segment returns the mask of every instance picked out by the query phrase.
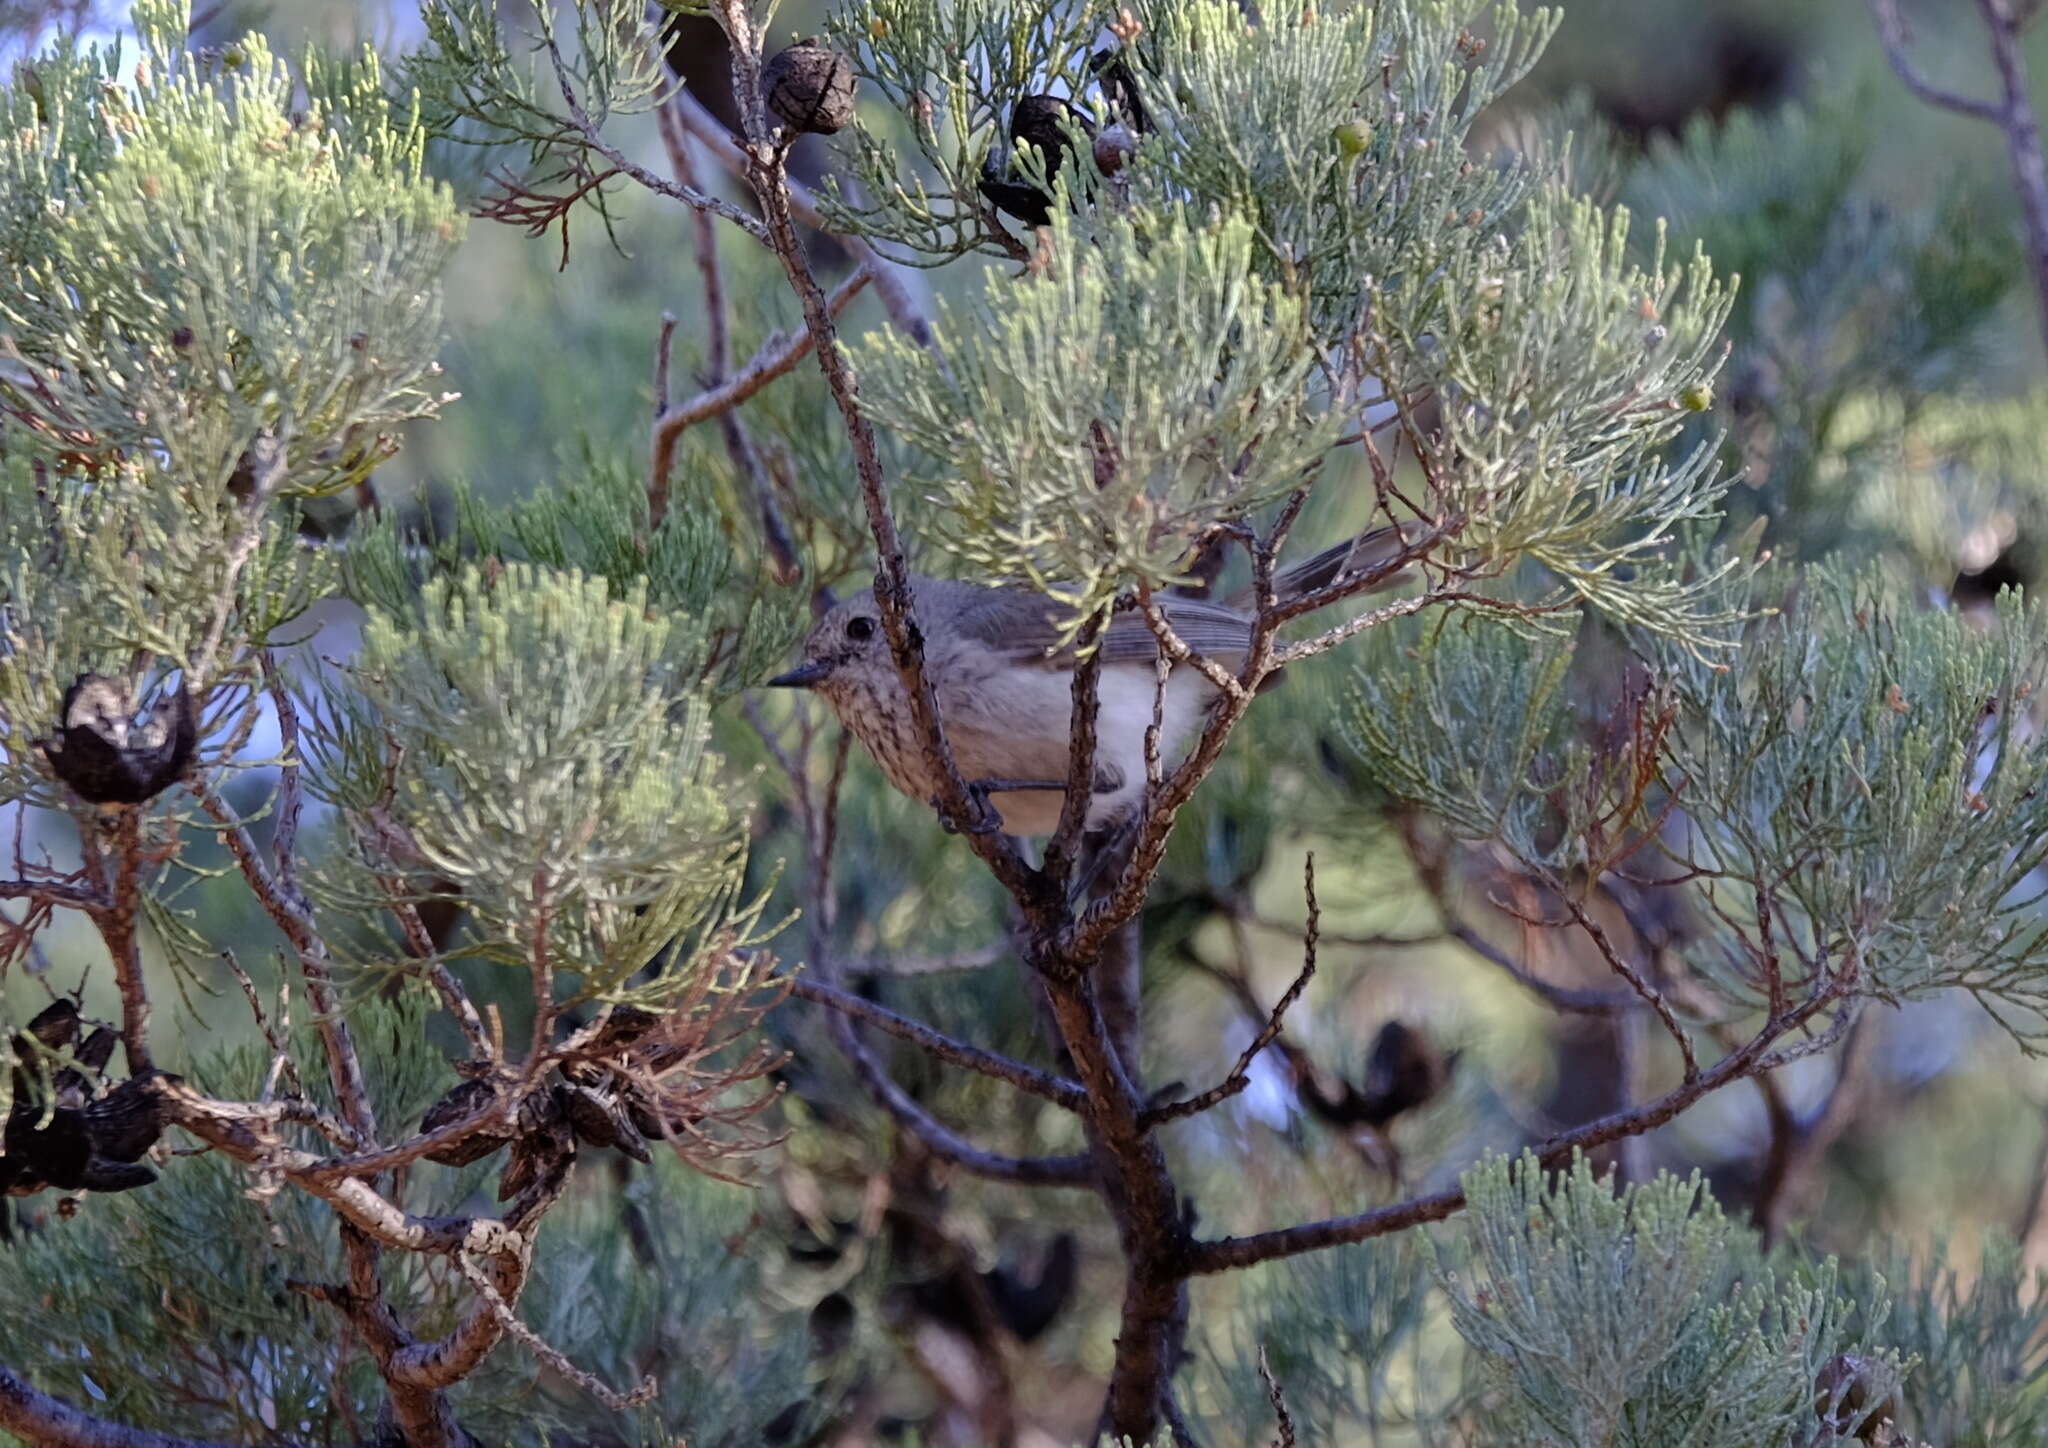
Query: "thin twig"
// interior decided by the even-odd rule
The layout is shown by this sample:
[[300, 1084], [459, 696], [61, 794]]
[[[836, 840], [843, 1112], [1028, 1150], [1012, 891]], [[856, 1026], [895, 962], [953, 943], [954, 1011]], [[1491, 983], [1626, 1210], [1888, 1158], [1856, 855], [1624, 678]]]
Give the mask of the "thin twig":
[[1198, 1095], [1151, 1108], [1143, 1116], [1148, 1127], [1200, 1113], [1245, 1090], [1250, 1084], [1250, 1069], [1254, 1061], [1280, 1034], [1285, 1014], [1301, 996], [1316, 973], [1320, 926], [1320, 913], [1314, 884], [1314, 855], [1309, 854], [1304, 870], [1308, 918], [1304, 936], [1304, 963], [1296, 977], [1266, 1017], [1265, 1022], [1223, 1081]]
[[1960, 94], [1932, 84], [1913, 64], [1909, 54], [1911, 39], [1895, 0], [1869, 0], [1882, 44], [1891, 67], [1911, 92], [1930, 105], [1997, 125], [2004, 137], [2021, 210], [2031, 278], [2036, 292], [2038, 326], [2048, 346], [2048, 172], [2021, 37], [2038, 12], [2038, 5], [2029, 3], [2015, 10], [2010, 0], [1975, 0], [1987, 37], [2001, 92], [1995, 101]]
[[[668, 482], [678, 441], [688, 427], [736, 408], [772, 382], [790, 372], [815, 350], [815, 335], [808, 330], [791, 336], [772, 332], [739, 373], [670, 408], [653, 424], [653, 455], [649, 483], [651, 520], [658, 525], [667, 510]], [[824, 302], [828, 316], [836, 318], [872, 279], [872, 273], [863, 266], [841, 282]]]
[[1593, 943], [1603, 959], [1652, 1009], [1679, 1046], [1686, 1080], [1695, 1078], [1699, 1071], [1694, 1045], [1665, 996], [1624, 958], [1604, 929], [1587, 911], [1582, 901], [1570, 894], [1562, 894], [1567, 911]]
[[1085, 1104], [1085, 1094], [1078, 1083], [989, 1051], [960, 1042], [932, 1028], [837, 987], [803, 976], [791, 976], [784, 979], [790, 994], [864, 1021], [893, 1036], [912, 1043], [940, 1060], [997, 1079], [1070, 1110], [1081, 1110]]
[[[834, 232], [835, 239], [852, 257], [874, 269], [876, 292], [893, 324], [928, 352], [937, 348], [929, 319], [911, 291], [903, 269], [880, 255], [863, 237]], [[733, 175], [746, 180], [751, 170], [745, 146], [687, 89], [679, 88], [669, 103], [684, 129], [705, 146], [707, 153]], [[807, 227], [830, 232], [816, 196], [799, 182], [785, 177], [784, 184], [791, 210]]]
[[653, 1400], [659, 1387], [653, 1375], [646, 1375], [633, 1393], [621, 1395], [594, 1375], [575, 1366], [565, 1355], [542, 1338], [521, 1319], [480, 1268], [465, 1254], [457, 1254], [454, 1260], [464, 1277], [483, 1300], [506, 1333], [525, 1346], [544, 1364], [583, 1390], [612, 1412], [629, 1412]]
[[1262, 1343], [1258, 1356], [1258, 1372], [1267, 1389], [1269, 1401], [1275, 1413], [1277, 1432], [1274, 1448], [1295, 1448], [1296, 1432], [1294, 1422], [1288, 1409], [1280, 1383], [1270, 1370], [1265, 1349]]
[[1869, 0], [1888, 63], [1899, 78], [1920, 99], [1938, 108], [1997, 123], [2003, 120], [2001, 108], [1993, 102], [1963, 95], [1935, 85], [1914, 66], [1909, 55], [1911, 38], [1895, 0]]
[[328, 1061], [331, 1082], [344, 1119], [364, 1140], [376, 1139], [375, 1115], [360, 1057], [341, 1009], [325, 944], [305, 897], [296, 889], [287, 889], [262, 859], [243, 821], [233, 808], [212, 789], [197, 792], [202, 808], [222, 826], [222, 836], [259, 901], [292, 945], [306, 979], [315, 1021]]
[[[1777, 1056], [1769, 1048], [1805, 1023], [1835, 998], [1831, 992], [1809, 997], [1781, 1020], [1768, 1022], [1746, 1044], [1657, 1099], [1556, 1134], [1534, 1148], [1542, 1163], [1554, 1166], [1575, 1151], [1585, 1151], [1665, 1124], [1711, 1092], [1772, 1068]], [[1447, 1217], [1464, 1206], [1463, 1191], [1450, 1189], [1359, 1213], [1251, 1235], [1196, 1243], [1190, 1246], [1190, 1270], [1198, 1274], [1225, 1272], [1280, 1258], [1361, 1241]]]

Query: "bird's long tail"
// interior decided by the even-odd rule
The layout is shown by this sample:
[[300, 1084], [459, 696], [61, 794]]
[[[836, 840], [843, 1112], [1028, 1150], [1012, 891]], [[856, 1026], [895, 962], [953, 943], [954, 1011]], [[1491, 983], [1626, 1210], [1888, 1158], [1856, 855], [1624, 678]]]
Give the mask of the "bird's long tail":
[[[1366, 531], [1276, 572], [1274, 582], [1275, 597], [1282, 605], [1303, 598], [1343, 581], [1378, 571], [1396, 560], [1423, 535], [1424, 524], [1405, 522]], [[1375, 582], [1367, 592], [1377, 592], [1399, 586], [1413, 577], [1413, 569], [1404, 567]], [[1248, 587], [1232, 594], [1226, 602], [1233, 608], [1248, 612], [1256, 605], [1255, 588]]]

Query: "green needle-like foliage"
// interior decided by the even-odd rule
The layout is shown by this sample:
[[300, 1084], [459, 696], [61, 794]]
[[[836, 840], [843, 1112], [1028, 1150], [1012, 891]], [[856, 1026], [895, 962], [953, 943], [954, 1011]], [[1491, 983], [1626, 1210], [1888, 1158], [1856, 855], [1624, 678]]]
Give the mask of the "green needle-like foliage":
[[341, 564], [341, 589], [355, 602], [394, 616], [408, 613], [428, 581], [457, 576], [466, 567], [494, 568], [521, 561], [603, 580], [616, 600], [643, 588], [647, 605], [668, 620], [679, 679], [696, 678], [713, 704], [779, 670], [808, 621], [796, 592], [769, 583], [754, 559], [733, 546], [734, 522], [703, 476], [684, 475], [684, 490], [658, 526], [652, 526], [644, 478], [615, 459], [588, 457], [564, 463], [560, 481], [516, 502], [494, 507], [466, 488], [454, 490], [445, 524], [426, 512], [417, 526], [389, 514], [353, 532]]
[[[1715, 868], [1705, 887], [1718, 917], [1752, 922], [1757, 884], [1773, 881], [1790, 955], [1811, 969], [1823, 965], [1857, 974], [1863, 989], [1891, 1000], [1952, 986], [1970, 990], [2022, 1038], [2037, 1038], [2048, 995], [2048, 942], [2032, 874], [2048, 856], [2048, 803], [2039, 786], [2048, 758], [2036, 718], [2048, 662], [2039, 617], [2016, 595], [2006, 595], [1988, 627], [1901, 600], [1874, 576], [1815, 570], [1786, 612], [1762, 622], [1725, 669], [1675, 657], [1664, 661], [1691, 725], [1674, 733], [1670, 771], [1699, 833], [1698, 856]], [[1721, 986], [1753, 999], [1754, 983], [1722, 978]]]
[[259, 436], [283, 444], [282, 492], [320, 492], [353, 483], [393, 449], [397, 424], [433, 412], [441, 322], [437, 276], [462, 232], [450, 194], [420, 172], [423, 133], [390, 103], [373, 53], [337, 69], [309, 59], [304, 84], [255, 38], [210, 64], [182, 47], [184, 7], [160, 2], [137, 7], [141, 54], [129, 87], [112, 51], [61, 52], [36, 64], [42, 98], [12, 89], [0, 152], [0, 238], [0, 323], [24, 365], [0, 375], [0, 398], [56, 452], [108, 469], [123, 458], [211, 488], [225, 488]]
[[1558, 23], [1553, 11], [1518, 12], [1505, 4], [1324, 5], [1285, 0], [1254, 25], [1228, 0], [1160, 0], [1136, 8], [1143, 29], [1126, 55], [1152, 127], [1133, 166], [1133, 190], [1224, 197], [1257, 218], [1269, 271], [1302, 290], [1324, 346], [1337, 348], [1370, 317], [1423, 304], [1443, 273], [1462, 266], [1499, 231], [1517, 229], [1519, 210], [1546, 163], [1542, 156], [1476, 165], [1466, 146], [1477, 115], [1524, 75]]
[[1020, 284], [991, 275], [973, 302], [943, 311], [935, 326], [945, 362], [893, 332], [872, 334], [862, 357], [875, 414], [931, 459], [915, 478], [944, 508], [938, 536], [963, 562], [986, 575], [1031, 582], [1087, 614], [1107, 602], [1128, 578], [1162, 585], [1180, 575], [1191, 541], [1299, 484], [1334, 439], [1334, 423], [1311, 408], [1312, 366], [1297, 304], [1253, 271], [1254, 230], [1240, 218], [1203, 222], [1172, 212], [1117, 220], [1088, 233], [1061, 220], [1052, 230], [1058, 259], [1043, 276]]
[[[708, 716], [694, 690], [698, 648], [687, 627], [652, 612], [643, 585], [615, 598], [605, 580], [518, 563], [489, 572], [473, 567], [429, 585], [409, 618], [372, 613], [356, 660], [344, 681], [329, 689], [320, 787], [337, 802], [382, 826], [369, 863], [409, 875], [423, 868], [450, 883], [470, 909], [481, 952], [573, 979], [579, 994], [660, 999], [746, 937], [754, 911], [733, 908], [744, 865], [744, 837], [708, 743]], [[684, 950], [662, 981], [628, 990], [633, 977], [678, 937], [701, 941], [702, 957]]]
[[1567, 868], [1577, 862], [1578, 836], [1559, 822], [1557, 804], [1568, 787], [1586, 782], [1593, 767], [1591, 754], [1570, 737], [1573, 715], [1568, 685], [1573, 646], [1569, 639], [1507, 628], [1482, 616], [1470, 615], [1416, 626], [1374, 630], [1355, 669], [1352, 706], [1347, 713], [1346, 742], [1394, 797], [1420, 805], [1462, 836], [1476, 840], [1499, 839], [1525, 859]]
[[[1468, 1254], [1458, 1268], [1440, 1273], [1455, 1326], [1475, 1352], [1482, 1389], [1480, 1442], [1567, 1448], [1792, 1448], [1835, 1440], [1823, 1432], [1814, 1387], [1829, 1359], [1850, 1348], [1832, 1263], [1815, 1269], [1809, 1280], [1780, 1283], [1745, 1232], [1729, 1223], [1699, 1180], [1666, 1176], [1618, 1191], [1596, 1178], [1582, 1156], [1554, 1180], [1526, 1153], [1518, 1162], [1492, 1157], [1464, 1174], [1469, 1204], [1456, 1229]], [[1858, 1352], [1873, 1369], [1894, 1380], [1900, 1368], [1895, 1356]], [[1873, 1330], [1884, 1320], [1881, 1305], [1864, 1306]], [[1870, 1402], [1886, 1396], [1872, 1383]]]

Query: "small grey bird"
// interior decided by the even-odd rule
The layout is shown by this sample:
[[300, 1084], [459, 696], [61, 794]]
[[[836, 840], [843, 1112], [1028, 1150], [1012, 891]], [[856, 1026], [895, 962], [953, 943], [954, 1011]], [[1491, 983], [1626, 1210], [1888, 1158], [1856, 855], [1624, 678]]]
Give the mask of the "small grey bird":
[[[916, 616], [925, 640], [926, 669], [961, 777], [996, 809], [1006, 834], [1049, 835], [1059, 826], [1068, 764], [1075, 651], [1060, 645], [1059, 604], [1021, 585], [1005, 588], [913, 576]], [[767, 682], [772, 686], [814, 688], [869, 751], [894, 787], [925, 804], [939, 797], [870, 588], [834, 606], [807, 634], [800, 664]], [[1145, 784], [1144, 743], [1157, 695], [1157, 641], [1142, 615], [1126, 610], [1115, 615], [1102, 635], [1095, 771], [1086, 822], [1090, 831], [1118, 825], [1141, 800]], [[1180, 639], [1201, 654], [1235, 670], [1251, 642], [1253, 595], [1247, 590], [1222, 603], [1170, 595], [1159, 604]], [[1390, 526], [1360, 535], [1275, 574], [1275, 595], [1283, 602], [1388, 565], [1408, 546], [1402, 530]], [[1184, 664], [1171, 668], [1164, 691], [1159, 748], [1169, 767], [1221, 695], [1201, 671]]]

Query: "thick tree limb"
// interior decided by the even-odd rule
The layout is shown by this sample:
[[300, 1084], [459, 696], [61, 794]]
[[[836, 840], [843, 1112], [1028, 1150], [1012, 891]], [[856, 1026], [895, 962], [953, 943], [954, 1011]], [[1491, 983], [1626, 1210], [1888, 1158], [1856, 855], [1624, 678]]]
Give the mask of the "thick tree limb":
[[[189, 1439], [113, 1423], [86, 1413], [57, 1397], [39, 1391], [6, 1367], [0, 1367], [0, 1428], [35, 1448], [235, 1448], [219, 1441]], [[285, 1448], [291, 1441], [279, 1439], [279, 1448]]]

